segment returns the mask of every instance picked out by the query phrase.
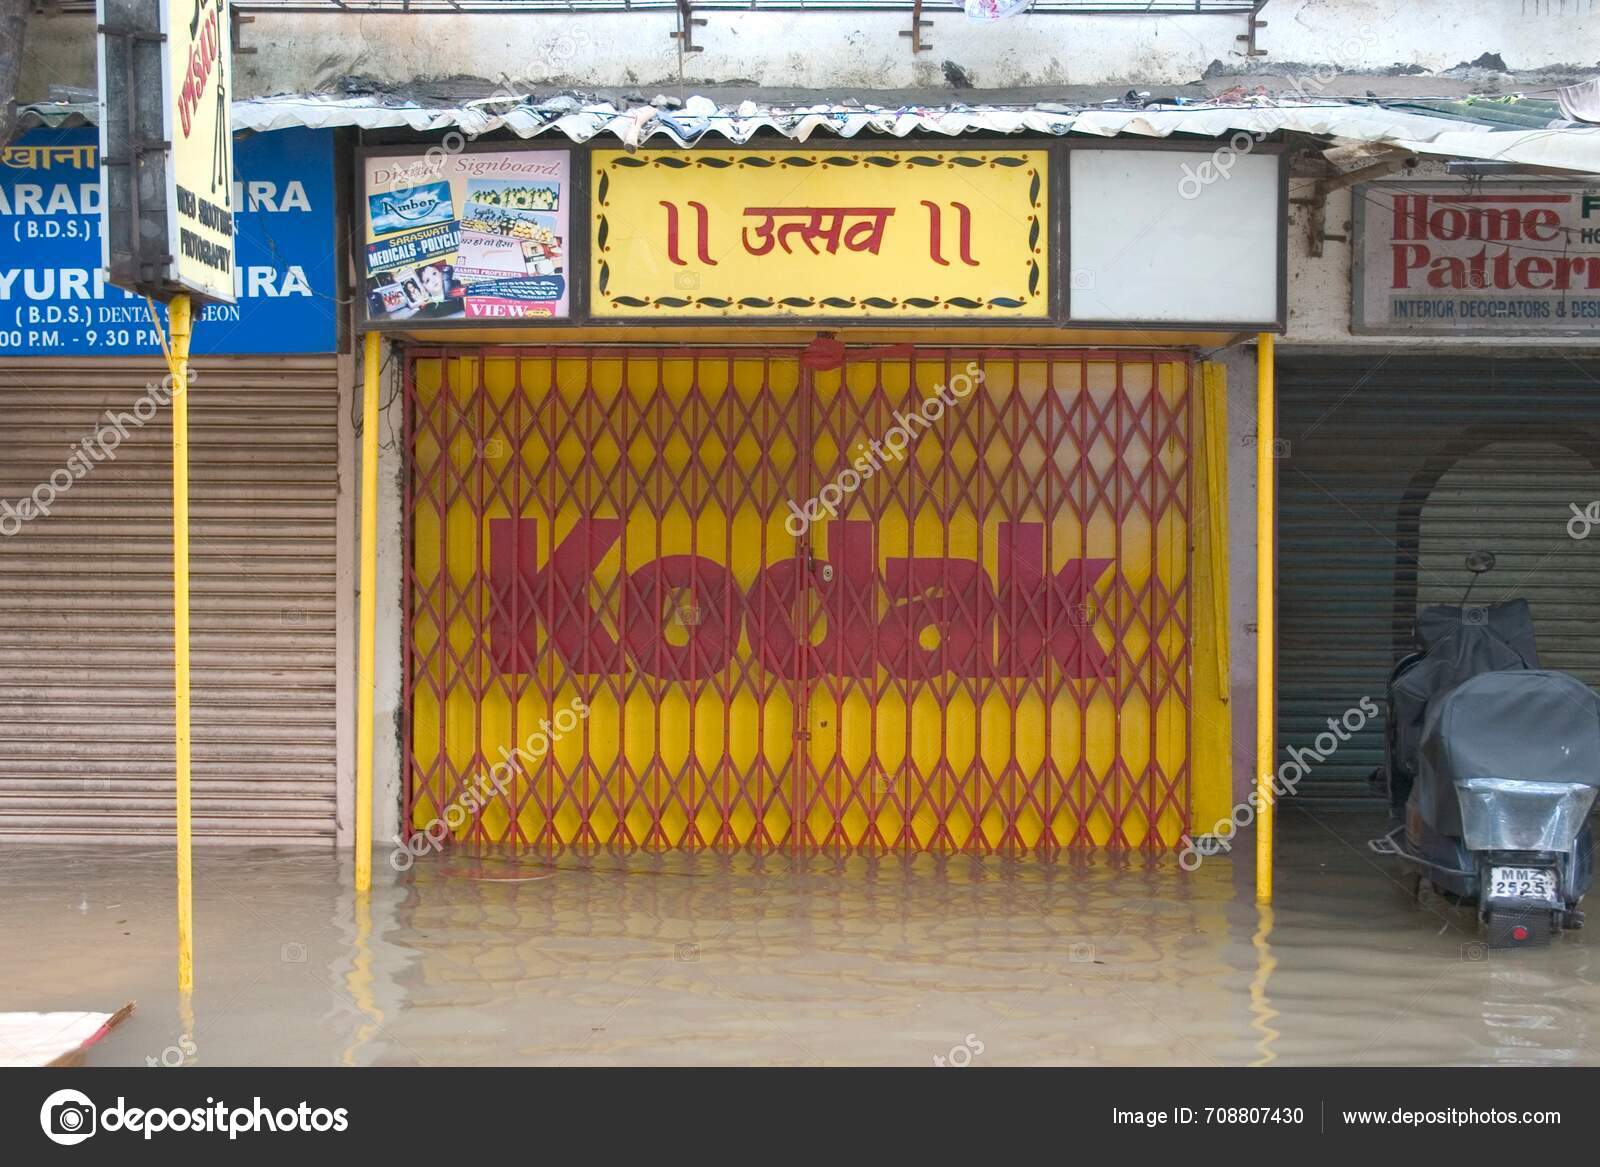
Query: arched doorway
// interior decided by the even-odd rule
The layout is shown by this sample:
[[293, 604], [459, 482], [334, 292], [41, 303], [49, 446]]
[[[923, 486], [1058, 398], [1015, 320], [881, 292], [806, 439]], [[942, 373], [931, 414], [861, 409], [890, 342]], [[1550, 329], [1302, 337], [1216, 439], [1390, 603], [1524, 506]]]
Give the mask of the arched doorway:
[[1459, 602], [1468, 579], [1461, 562], [1468, 552], [1481, 547], [1495, 552], [1498, 566], [1474, 588], [1473, 601], [1493, 602], [1519, 597], [1530, 601], [1544, 666], [1574, 673], [1590, 684], [1600, 684], [1600, 532], [1580, 540], [1569, 527], [1575, 505], [1581, 511], [1600, 497], [1600, 445], [1583, 432], [1530, 434], [1498, 439], [1480, 434], [1469, 435], [1429, 461], [1403, 500], [1397, 545], [1395, 605], [1397, 652], [1410, 650], [1410, 625], [1419, 606]]

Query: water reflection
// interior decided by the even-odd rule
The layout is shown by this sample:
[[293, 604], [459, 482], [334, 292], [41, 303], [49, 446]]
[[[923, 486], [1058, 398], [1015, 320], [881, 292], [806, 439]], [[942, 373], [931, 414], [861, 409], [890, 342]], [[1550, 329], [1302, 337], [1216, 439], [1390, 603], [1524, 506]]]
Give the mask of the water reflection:
[[384, 1025], [385, 1014], [377, 1004], [374, 989], [372, 942], [372, 906], [370, 892], [350, 891], [348, 898], [351, 906], [352, 928], [348, 957], [336, 957], [332, 971], [337, 977], [343, 964], [343, 979], [348, 995], [362, 1017], [344, 1050], [340, 1060], [346, 1066], [365, 1064], [366, 1046]]
[[204, 1064], [933, 1064], [1307, 1064], [1600, 1064], [1600, 1038], [1588, 1016], [1600, 1003], [1583, 932], [1542, 951], [1485, 954], [1469, 914], [1435, 902], [1418, 909], [1361, 848], [1371, 825], [1354, 818], [1311, 824], [1281, 821], [1279, 893], [1271, 908], [1254, 904], [1248, 863], [1217, 855], [1187, 875], [1168, 857], [1069, 855], [1050, 863], [973, 859], [684, 856], [545, 861], [447, 853], [399, 875], [382, 863], [370, 898], [351, 891], [347, 857], [268, 849], [197, 855], [197, 986], [191, 1023], [175, 991], [170, 854], [36, 849], [8, 856], [8, 895], [0, 904], [0, 945], [11, 944], [0, 1009], [113, 1008], [133, 998], [139, 1010], [90, 1054], [91, 1064], [143, 1064], [192, 1030]]
[[1256, 971], [1250, 982], [1250, 1008], [1253, 1018], [1250, 1026], [1261, 1036], [1257, 1044], [1259, 1056], [1251, 1065], [1263, 1066], [1272, 1064], [1278, 1058], [1272, 1046], [1279, 1035], [1272, 1023], [1280, 1014], [1271, 1006], [1268, 990], [1272, 973], [1278, 965], [1269, 942], [1273, 919], [1273, 910], [1270, 905], [1257, 903], [1258, 926], [1252, 939], [1252, 945], [1257, 957]]

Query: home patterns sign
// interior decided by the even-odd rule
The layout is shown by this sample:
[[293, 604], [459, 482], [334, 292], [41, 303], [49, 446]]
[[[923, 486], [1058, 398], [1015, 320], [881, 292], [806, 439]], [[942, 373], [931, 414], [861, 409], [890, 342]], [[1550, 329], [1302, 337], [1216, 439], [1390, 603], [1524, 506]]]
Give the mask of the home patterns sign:
[[597, 318], [670, 319], [717, 318], [1046, 319], [1050, 314], [1049, 154], [1045, 150], [865, 151], [594, 151], [590, 313]]

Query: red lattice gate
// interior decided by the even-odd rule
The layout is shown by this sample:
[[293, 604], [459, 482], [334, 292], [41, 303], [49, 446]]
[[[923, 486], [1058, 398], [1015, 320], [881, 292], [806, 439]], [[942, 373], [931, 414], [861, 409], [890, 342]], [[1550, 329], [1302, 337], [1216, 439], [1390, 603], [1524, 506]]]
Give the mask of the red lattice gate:
[[848, 349], [823, 341], [808, 348], [414, 349], [408, 367], [407, 824], [465, 840], [536, 848], [1026, 852], [1076, 846], [1168, 848], [1187, 830], [1189, 775], [1189, 362], [1183, 354], [1047, 349]]

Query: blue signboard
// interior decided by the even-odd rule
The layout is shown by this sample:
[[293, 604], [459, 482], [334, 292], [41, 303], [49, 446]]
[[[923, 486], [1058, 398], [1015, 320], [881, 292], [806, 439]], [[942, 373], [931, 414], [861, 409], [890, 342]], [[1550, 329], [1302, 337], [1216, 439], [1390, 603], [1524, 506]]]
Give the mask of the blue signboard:
[[[98, 147], [94, 127], [33, 130], [0, 152], [0, 356], [55, 356], [160, 353], [160, 343], [143, 298], [106, 284], [100, 267]], [[208, 304], [197, 315], [191, 346], [195, 354], [327, 353], [335, 350], [337, 308], [332, 131], [299, 128], [240, 137], [235, 142], [236, 304]]]

